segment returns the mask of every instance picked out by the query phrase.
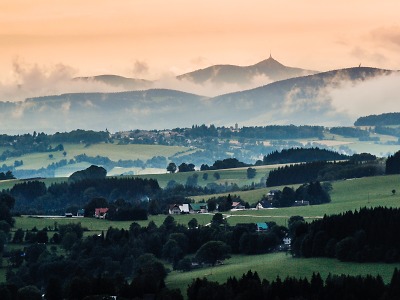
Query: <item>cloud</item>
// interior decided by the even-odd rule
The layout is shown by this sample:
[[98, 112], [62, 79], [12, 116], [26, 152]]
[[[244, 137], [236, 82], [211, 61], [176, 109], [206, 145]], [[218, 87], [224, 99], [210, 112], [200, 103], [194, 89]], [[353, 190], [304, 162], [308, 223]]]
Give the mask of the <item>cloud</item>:
[[249, 82], [241, 84], [237, 83], [218, 83], [208, 80], [202, 84], [198, 84], [191, 81], [187, 79], [177, 79], [174, 74], [170, 72], [162, 74], [159, 80], [154, 83], [154, 88], [163, 88], [172, 89], [209, 97], [212, 97], [224, 94], [229, 93], [251, 89], [264, 85], [271, 83], [273, 81], [264, 75], [254, 75]]
[[378, 114], [390, 112], [400, 112], [400, 103], [398, 100], [398, 96], [400, 93], [400, 73], [394, 73], [391, 75], [381, 76], [368, 80], [360, 82], [354, 85], [349, 83], [343, 85], [339, 88], [333, 89], [329, 91], [329, 95], [331, 98], [333, 108], [338, 112], [346, 114], [352, 118], [355, 121], [358, 117], [373, 114]]
[[132, 69], [134, 75], [143, 75], [148, 73], [149, 69], [149, 67], [147, 63], [143, 61], [136, 60], [133, 67], [133, 71]]
[[386, 45], [389, 43], [391, 45], [397, 47], [395, 48], [400, 48], [400, 26], [393, 26], [391, 27], [382, 27], [371, 31], [370, 35], [373, 40], [377, 41]]
[[96, 92], [116, 92], [125, 90], [120, 87], [112, 86], [102, 82], [91, 80], [73, 80], [78, 72], [78, 70], [63, 64], [58, 64], [47, 66], [43, 66], [36, 64], [30, 64], [25, 62], [18, 58], [13, 61], [12, 66], [12, 77], [6, 82], [0, 82], [0, 101], [12, 101], [10, 102], [22, 101], [28, 98], [41, 96], [56, 95], [65, 93]]

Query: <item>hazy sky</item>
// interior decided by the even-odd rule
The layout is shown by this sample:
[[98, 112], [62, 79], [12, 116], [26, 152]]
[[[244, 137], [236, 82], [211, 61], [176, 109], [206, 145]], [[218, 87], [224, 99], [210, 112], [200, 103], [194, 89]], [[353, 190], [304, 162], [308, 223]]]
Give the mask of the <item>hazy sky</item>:
[[169, 72], [177, 74], [219, 63], [246, 65], [252, 64], [268, 57], [271, 50], [274, 58], [286, 65], [325, 71], [332, 69], [362, 65], [396, 69], [400, 69], [400, 0], [354, 0], [350, 1], [292, 0], [271, 1], [267, 0], [190, 0], [109, 0], [1, 0], [0, 5], [0, 77], [2, 81], [11, 80], [14, 73], [13, 62], [17, 61], [21, 64], [34, 65], [51, 69], [59, 63], [69, 67], [77, 75], [91, 75], [110, 73], [152, 79]]

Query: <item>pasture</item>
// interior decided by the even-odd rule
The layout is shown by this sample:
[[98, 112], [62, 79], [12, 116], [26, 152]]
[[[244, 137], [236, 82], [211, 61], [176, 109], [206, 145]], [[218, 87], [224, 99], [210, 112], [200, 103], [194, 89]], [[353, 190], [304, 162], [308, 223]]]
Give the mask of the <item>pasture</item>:
[[[368, 263], [344, 263], [334, 259], [320, 258], [296, 259], [284, 253], [272, 253], [268, 254], [251, 256], [235, 255], [220, 266], [203, 268], [184, 273], [175, 271], [171, 271], [166, 279], [166, 283], [169, 288], [179, 288], [184, 291], [189, 283], [196, 277], [207, 277], [209, 280], [223, 282], [230, 276], [239, 277], [248, 270], [257, 271], [260, 277], [273, 281], [278, 275], [282, 278], [288, 276], [305, 277], [310, 278], [313, 272], [319, 272], [324, 280], [329, 273], [334, 274], [365, 275], [369, 274], [382, 276], [385, 282], [389, 282], [395, 267], [400, 268], [400, 264]], [[240, 223], [274, 221], [281, 225], [287, 225], [288, 217], [299, 214], [309, 220], [321, 217], [325, 214], [334, 214], [363, 207], [385, 206], [400, 207], [400, 195], [396, 192], [400, 190], [400, 175], [390, 175], [332, 182], [333, 189], [331, 194], [332, 202], [324, 205], [260, 210], [251, 210], [231, 212], [225, 214], [230, 225]], [[35, 227], [39, 229], [46, 227], [53, 227], [55, 222], [59, 225], [74, 222], [80, 222], [83, 227], [87, 227], [89, 231], [85, 232], [85, 236], [100, 233], [111, 227], [128, 229], [132, 222], [117, 222], [88, 218], [69, 218], [45, 219], [22, 216], [16, 218], [16, 223], [13, 230], [20, 228], [24, 230], [29, 230]], [[197, 218], [199, 225], [207, 225], [211, 220], [212, 214], [194, 214], [189, 215], [174, 215], [176, 222], [185, 225], [193, 218]], [[246, 200], [254, 204], [257, 198], [270, 189], [261, 189], [236, 193]], [[166, 215], [149, 216], [148, 221], [138, 221], [139, 225], [146, 226], [151, 220], [159, 227], [165, 219]], [[4, 267], [0, 271], [0, 282], [4, 277]], [[397, 190], [393, 195], [392, 190]]]
[[346, 274], [355, 276], [360, 275], [380, 275], [383, 279], [385, 283], [389, 283], [395, 268], [400, 268], [400, 263], [395, 264], [375, 263], [347, 263], [341, 262], [335, 259], [323, 258], [314, 258], [302, 259], [294, 258], [290, 255], [283, 252], [275, 253], [250, 256], [234, 255], [229, 259], [225, 260], [223, 265], [198, 269], [187, 272], [174, 271], [170, 272], [166, 279], [166, 284], [168, 288], [176, 288], [181, 289], [183, 294], [189, 284], [196, 278], [206, 278], [210, 281], [224, 282], [230, 277], [240, 277], [249, 270], [258, 273], [261, 279], [265, 278], [270, 281], [275, 280], [278, 275], [282, 280], [288, 276], [293, 276], [299, 278], [306, 278], [310, 279], [313, 272], [319, 272], [324, 281], [329, 274], [336, 275]]
[[[52, 163], [58, 162], [63, 159], [69, 160], [80, 154], [85, 154], [94, 157], [98, 155], [109, 157], [112, 161], [125, 160], [134, 160], [138, 159], [145, 161], [155, 156], [162, 156], [169, 157], [175, 154], [180, 153], [190, 154], [193, 150], [187, 147], [175, 146], [152, 145], [138, 144], [132, 144], [124, 145], [105, 143], [94, 144], [87, 146], [83, 144], [72, 144], [66, 143], [63, 144], [66, 155], [64, 158], [63, 151], [34, 153], [26, 154], [20, 157], [11, 157], [3, 162], [7, 165], [13, 165], [15, 160], [23, 160], [24, 164], [16, 169], [39, 169], [47, 166]], [[49, 154], [53, 154], [53, 158], [49, 158]]]

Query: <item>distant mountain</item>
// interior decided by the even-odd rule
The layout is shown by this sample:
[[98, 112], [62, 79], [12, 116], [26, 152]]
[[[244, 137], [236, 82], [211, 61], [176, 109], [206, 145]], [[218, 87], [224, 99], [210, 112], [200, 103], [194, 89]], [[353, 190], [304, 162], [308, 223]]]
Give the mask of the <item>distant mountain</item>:
[[185, 79], [201, 85], [206, 82], [211, 82], [217, 84], [231, 83], [238, 84], [246, 84], [252, 81], [254, 77], [262, 75], [267, 77], [271, 81], [276, 81], [305, 75], [316, 74], [318, 71], [307, 70], [298, 68], [288, 67], [282, 64], [270, 56], [269, 58], [250, 66], [222, 65], [215, 65], [177, 76], [178, 79]]
[[271, 122], [285, 124], [322, 124], [330, 119], [338, 121], [338, 113], [333, 109], [329, 92], [334, 89], [339, 89], [342, 84], [349, 83], [356, 84], [378, 76], [384, 76], [392, 73], [392, 71], [365, 67], [352, 68], [336, 70], [300, 77], [279, 81], [257, 88], [240, 92], [231, 93], [212, 98], [210, 101], [215, 111], [220, 113], [214, 117], [218, 120], [223, 119], [225, 115], [229, 115], [233, 114], [237, 115], [236, 121], [240, 122], [251, 123], [249, 121], [271, 124]]
[[[109, 93], [80, 93], [31, 98], [21, 102], [0, 102], [0, 118], [7, 121], [2, 122], [2, 131], [9, 133], [21, 133], [35, 130], [51, 133], [57, 131], [68, 131], [76, 129], [108, 130], [112, 132], [116, 131], [138, 129], [158, 129], [186, 127], [196, 124], [213, 124], [221, 126], [228, 126], [237, 123], [248, 126], [257, 125], [303, 124], [333, 126], [348, 125], [352, 122], [346, 114], [333, 106], [330, 92], [343, 86], [354, 86], [375, 77], [389, 75], [391, 71], [372, 68], [359, 67], [332, 71], [278, 81], [258, 88], [218, 96], [213, 98], [167, 89], [152, 89], [140, 91]], [[379, 106], [379, 102], [367, 104]]]
[[121, 76], [115, 75], [96, 75], [98, 76], [82, 77], [77, 77], [73, 79], [75, 80], [79, 80], [88, 81], [99, 82], [115, 87], [120, 87], [124, 89], [129, 90], [142, 89], [149, 88], [152, 86], [153, 82], [148, 80], [142, 79], [129, 78]]

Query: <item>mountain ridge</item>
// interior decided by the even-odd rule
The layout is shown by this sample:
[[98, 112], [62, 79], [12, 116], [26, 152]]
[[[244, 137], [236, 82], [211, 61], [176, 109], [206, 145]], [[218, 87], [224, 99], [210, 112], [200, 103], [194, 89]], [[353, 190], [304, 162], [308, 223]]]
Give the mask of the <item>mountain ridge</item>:
[[276, 81], [304, 75], [309, 75], [318, 73], [318, 71], [309, 70], [291, 67], [286, 66], [276, 60], [270, 55], [270, 57], [252, 65], [244, 66], [240, 66], [228, 64], [219, 64], [200, 69], [177, 76], [177, 79], [185, 79], [199, 84], [203, 84], [208, 81], [218, 84], [227, 83], [236, 83], [241, 84], [250, 82], [255, 76], [264, 76], [273, 81]]

